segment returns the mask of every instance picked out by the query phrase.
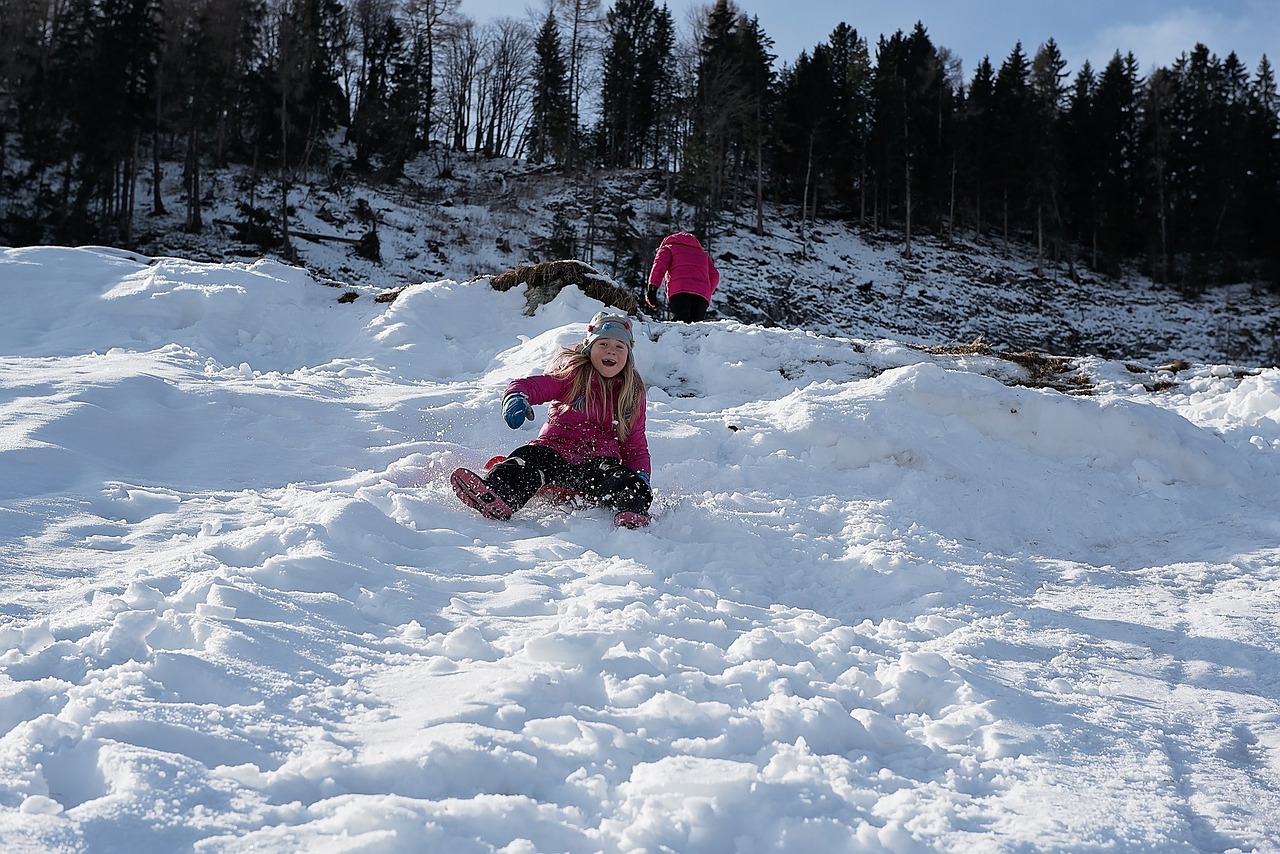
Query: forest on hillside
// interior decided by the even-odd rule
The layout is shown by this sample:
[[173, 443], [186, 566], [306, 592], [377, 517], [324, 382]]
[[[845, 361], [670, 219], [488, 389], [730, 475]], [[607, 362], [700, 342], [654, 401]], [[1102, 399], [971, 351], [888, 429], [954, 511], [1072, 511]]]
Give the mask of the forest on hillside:
[[412, 159], [434, 152], [444, 173], [455, 156], [515, 157], [580, 176], [615, 168], [655, 169], [695, 212], [691, 227], [713, 236], [730, 215], [763, 233], [769, 211], [781, 206], [803, 223], [833, 217], [899, 233], [909, 256], [913, 235], [967, 233], [1032, 243], [1039, 259], [1110, 273], [1135, 262], [1155, 281], [1194, 295], [1219, 282], [1280, 280], [1280, 94], [1267, 56], [1252, 70], [1197, 43], [1170, 65], [1141, 73], [1137, 56], [1117, 53], [1101, 70], [1084, 63], [1073, 76], [1053, 39], [1032, 49], [1017, 43], [998, 63], [985, 56], [966, 79], [959, 57], [932, 41], [925, 22], [871, 43], [852, 22], [834, 22], [828, 39], [795, 57], [778, 57], [747, 2], [709, 2], [693, 33], [680, 35], [668, 7], [651, 0], [547, 0], [542, 12], [476, 23], [461, 0], [8, 0], [0, 6], [0, 241], [11, 245], [92, 243], [131, 246], [137, 217], [160, 211], [162, 165], [181, 162], [187, 231], [203, 230], [204, 174], [234, 163], [277, 187], [272, 199], [249, 197], [244, 214], [274, 226], [287, 251], [290, 189], [308, 182], [397, 182]]

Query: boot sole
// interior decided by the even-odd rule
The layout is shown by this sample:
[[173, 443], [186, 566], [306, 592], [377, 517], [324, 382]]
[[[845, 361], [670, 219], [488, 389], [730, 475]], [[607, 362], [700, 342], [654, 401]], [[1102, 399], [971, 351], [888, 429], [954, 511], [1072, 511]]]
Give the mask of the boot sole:
[[473, 472], [464, 468], [459, 468], [450, 476], [450, 483], [457, 497], [464, 503], [476, 510], [487, 519], [506, 521], [510, 519], [514, 512], [506, 502], [488, 487], [480, 477]]

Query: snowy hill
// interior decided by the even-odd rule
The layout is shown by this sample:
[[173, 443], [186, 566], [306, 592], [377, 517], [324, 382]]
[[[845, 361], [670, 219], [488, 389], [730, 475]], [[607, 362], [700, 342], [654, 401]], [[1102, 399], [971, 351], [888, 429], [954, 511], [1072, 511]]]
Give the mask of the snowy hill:
[[[997, 349], [1159, 362], [1177, 359], [1256, 366], [1280, 364], [1280, 296], [1246, 283], [1216, 288], [1193, 300], [1132, 273], [1116, 280], [1091, 273], [1081, 259], [1072, 278], [1066, 262], [1048, 263], [1040, 277], [1029, 246], [958, 230], [952, 241], [920, 234], [914, 237], [912, 258], [904, 259], [899, 232], [861, 230], [832, 221], [801, 229], [790, 210], [769, 209], [766, 236], [756, 237], [746, 222], [727, 224], [723, 234], [705, 235], [724, 277], [713, 310], [719, 318], [848, 337], [885, 338], [925, 345], [967, 344], [978, 338]], [[667, 195], [669, 187], [659, 174], [633, 171], [598, 172], [587, 180], [509, 160], [440, 154], [415, 159], [400, 182], [371, 188], [351, 181], [301, 186], [290, 195], [291, 229], [314, 237], [293, 239], [299, 261], [319, 277], [366, 292], [444, 278], [460, 280], [500, 273], [518, 265], [564, 257], [549, 245], [558, 214], [578, 238], [574, 255], [639, 293], [658, 242], [669, 231], [689, 227], [692, 211]], [[181, 169], [173, 166], [164, 185], [168, 216], [138, 216], [140, 252], [222, 262], [275, 254], [278, 247], [242, 243], [236, 223], [246, 219], [236, 206], [249, 198], [271, 216], [281, 203], [272, 183], [225, 171], [211, 179], [202, 235], [182, 234]], [[351, 243], [375, 231], [382, 252], [375, 263]], [[618, 245], [609, 237], [626, 221], [635, 237]]]
[[572, 289], [527, 318], [522, 294], [444, 278], [408, 287], [393, 303], [342, 302], [302, 270], [273, 262], [211, 265], [105, 249], [44, 247], [0, 254], [0, 473], [0, 586], [0, 847], [7, 851], [717, 852], [956, 851], [1276, 851], [1280, 787], [1280, 373], [1193, 362], [1176, 372], [1094, 358], [1077, 361], [1093, 393], [1073, 395], [1026, 387], [1023, 367], [991, 356], [931, 354], [888, 339], [717, 322], [694, 326], [647, 322], [635, 356], [651, 387], [649, 429], [659, 516], [648, 531], [614, 530], [601, 510], [527, 507], [510, 524], [488, 522], [455, 501], [442, 476], [529, 438], [501, 423], [497, 401], [508, 379], [537, 371], [560, 344], [577, 340], [598, 304]]

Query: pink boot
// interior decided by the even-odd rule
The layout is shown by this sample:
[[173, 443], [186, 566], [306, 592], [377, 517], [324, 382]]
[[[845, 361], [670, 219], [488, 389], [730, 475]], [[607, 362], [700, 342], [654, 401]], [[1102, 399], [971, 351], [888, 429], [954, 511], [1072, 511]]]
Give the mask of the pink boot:
[[629, 511], [621, 511], [614, 515], [614, 523], [616, 527], [623, 527], [632, 529], [636, 529], [646, 527], [650, 524], [651, 518], [648, 514]]
[[486, 518], [497, 520], [509, 520], [515, 511], [496, 493], [492, 491], [479, 475], [465, 468], [459, 468], [450, 476], [450, 482], [455, 493], [459, 499], [479, 512]]

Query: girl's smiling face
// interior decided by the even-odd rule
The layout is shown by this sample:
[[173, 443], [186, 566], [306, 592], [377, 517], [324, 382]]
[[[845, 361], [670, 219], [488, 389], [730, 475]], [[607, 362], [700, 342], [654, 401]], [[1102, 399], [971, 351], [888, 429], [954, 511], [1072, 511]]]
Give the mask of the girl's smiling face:
[[614, 377], [625, 367], [629, 354], [629, 348], [624, 342], [611, 338], [600, 338], [593, 343], [589, 352], [590, 361], [595, 370], [607, 379]]

